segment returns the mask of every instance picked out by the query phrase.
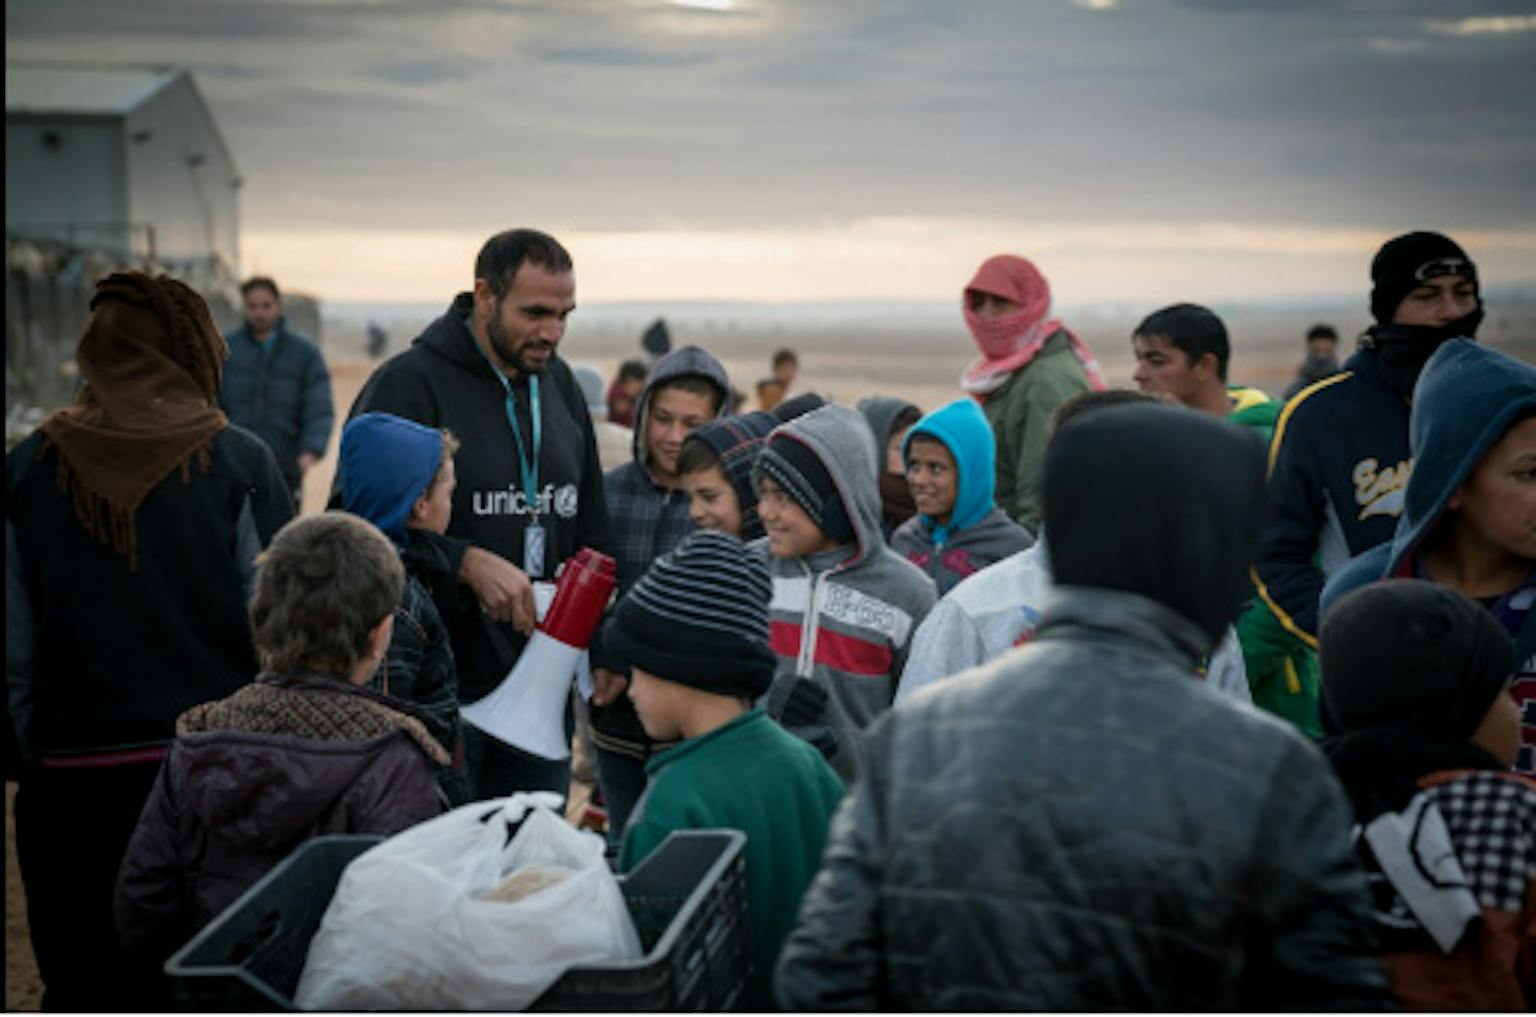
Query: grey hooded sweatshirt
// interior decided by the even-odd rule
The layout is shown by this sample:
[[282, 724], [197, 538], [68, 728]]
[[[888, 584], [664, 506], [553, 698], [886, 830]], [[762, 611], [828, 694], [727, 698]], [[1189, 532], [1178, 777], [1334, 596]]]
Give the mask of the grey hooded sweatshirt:
[[[855, 532], [855, 541], [835, 550], [803, 558], [769, 558], [774, 587], [770, 609], [771, 645], [780, 660], [777, 675], [765, 699], [769, 714], [778, 717], [796, 681], [810, 680], [824, 687], [829, 693], [825, 720], [839, 742], [830, 763], [847, 784], [857, 776], [862, 730], [891, 705], [913, 633], [936, 601], [935, 586], [926, 575], [887, 546], [881, 531], [874, 442], [860, 413], [831, 404], [778, 427], [770, 437], [787, 436], [802, 443], [822, 462], [837, 488]], [[769, 553], [766, 539], [753, 545]], [[793, 730], [809, 740], [814, 732]]]
[[702, 376], [718, 388], [720, 397], [716, 416], [725, 410], [731, 387], [725, 370], [713, 356], [697, 346], [685, 346], [666, 354], [653, 365], [636, 405], [636, 426], [633, 433], [632, 461], [605, 473], [604, 484], [609, 516], [613, 527], [619, 596], [635, 584], [656, 558], [670, 550], [694, 527], [689, 517], [689, 501], [685, 492], [658, 484], [650, 470], [650, 453], [645, 439], [654, 393], [667, 383], [683, 376]]

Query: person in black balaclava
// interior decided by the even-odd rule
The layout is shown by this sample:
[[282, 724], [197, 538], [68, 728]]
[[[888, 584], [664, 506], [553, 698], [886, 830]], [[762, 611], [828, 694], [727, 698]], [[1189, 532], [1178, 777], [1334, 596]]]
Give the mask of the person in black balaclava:
[[1484, 315], [1475, 265], [1453, 240], [1435, 232], [1414, 232], [1397, 237], [1383, 245], [1372, 262], [1371, 312], [1376, 322], [1362, 337], [1361, 348], [1376, 351], [1382, 384], [1405, 399], [1411, 398], [1413, 387], [1425, 363], [1441, 344], [1451, 338], [1474, 337]]
[[663, 318], [658, 318], [643, 333], [640, 342], [642, 348], [651, 363], [668, 353], [672, 347], [670, 332]]
[[787, 1010], [1372, 1010], [1389, 1004], [1385, 974], [1370, 953], [1366, 884], [1349, 856], [1350, 807], [1322, 757], [1287, 724], [1232, 702], [1195, 674], [1244, 601], [1264, 487], [1263, 444], [1248, 432], [1182, 407], [1127, 404], [1078, 415], [1056, 431], [1044, 457], [1042, 516], [1051, 522], [1047, 553], [1056, 582], [1032, 641], [985, 664], [921, 690], [864, 728], [859, 774], [829, 834], [821, 871], [804, 900], [778, 969], [778, 1002]]
[[1333, 326], [1326, 323], [1317, 323], [1306, 332], [1306, 355], [1293, 381], [1284, 391], [1280, 401], [1287, 402], [1305, 388], [1338, 372], [1340, 367], [1336, 352], [1339, 337]]
[[1361, 337], [1359, 350], [1344, 363], [1342, 372], [1307, 389], [1289, 403], [1277, 423], [1271, 450], [1271, 476], [1256, 570], [1258, 591], [1285, 627], [1315, 648], [1319, 598], [1325, 581], [1351, 559], [1391, 538], [1403, 509], [1405, 488], [1413, 466], [1408, 433], [1411, 397], [1422, 366], [1442, 343], [1457, 337], [1473, 337], [1483, 316], [1476, 266], [1459, 245], [1439, 233], [1416, 231], [1393, 238], [1383, 245], [1372, 260], [1370, 308], [1376, 323]]

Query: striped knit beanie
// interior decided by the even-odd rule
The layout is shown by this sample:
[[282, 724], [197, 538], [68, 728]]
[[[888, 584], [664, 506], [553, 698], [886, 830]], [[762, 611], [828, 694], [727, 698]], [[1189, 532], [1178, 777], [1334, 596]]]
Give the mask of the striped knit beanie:
[[721, 471], [734, 490], [741, 516], [741, 537], [744, 542], [762, 537], [764, 532], [757, 510], [757, 493], [752, 481], [752, 469], [768, 435], [781, 422], [769, 413], [759, 411], [708, 422], [685, 437], [685, 442], [699, 441], [714, 452], [720, 463]]
[[773, 481], [796, 503], [828, 538], [841, 544], [852, 543], [856, 537], [850, 518], [834, 483], [824, 464], [811, 448], [793, 436], [779, 432], [771, 435], [756, 464], [755, 476]]
[[685, 537], [672, 552], [659, 557], [616, 607], [604, 633], [604, 643], [632, 665], [660, 678], [720, 695], [757, 699], [769, 689], [778, 661], [769, 644], [768, 606], [773, 586], [765, 563], [730, 533], [700, 529]]

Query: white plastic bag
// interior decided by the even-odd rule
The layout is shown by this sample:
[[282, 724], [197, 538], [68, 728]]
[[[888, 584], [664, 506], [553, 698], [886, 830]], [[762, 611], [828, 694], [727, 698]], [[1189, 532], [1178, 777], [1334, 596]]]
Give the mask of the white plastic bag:
[[[606, 865], [602, 838], [573, 828], [550, 809], [559, 807], [559, 796], [539, 791], [467, 805], [390, 838], [349, 863], [312, 943], [294, 1000], [301, 1009], [517, 1010], [533, 1002], [570, 967], [638, 959], [641, 947], [617, 881]], [[480, 899], [512, 871], [530, 863], [548, 863], [576, 870], [572, 876], [516, 902]], [[525, 821], [507, 844], [508, 823]]]

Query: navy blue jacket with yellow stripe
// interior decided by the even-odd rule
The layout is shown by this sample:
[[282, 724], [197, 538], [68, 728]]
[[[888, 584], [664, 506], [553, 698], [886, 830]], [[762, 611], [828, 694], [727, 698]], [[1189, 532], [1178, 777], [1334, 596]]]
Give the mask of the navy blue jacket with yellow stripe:
[[1270, 475], [1255, 573], [1257, 590], [1285, 628], [1316, 647], [1319, 600], [1325, 581], [1356, 556], [1391, 539], [1404, 506], [1404, 493], [1412, 467], [1408, 430], [1410, 402], [1387, 388], [1381, 380], [1374, 350], [1360, 350], [1345, 363], [1343, 372], [1306, 388], [1287, 403], [1277, 422], [1270, 450]]

